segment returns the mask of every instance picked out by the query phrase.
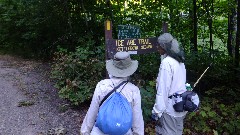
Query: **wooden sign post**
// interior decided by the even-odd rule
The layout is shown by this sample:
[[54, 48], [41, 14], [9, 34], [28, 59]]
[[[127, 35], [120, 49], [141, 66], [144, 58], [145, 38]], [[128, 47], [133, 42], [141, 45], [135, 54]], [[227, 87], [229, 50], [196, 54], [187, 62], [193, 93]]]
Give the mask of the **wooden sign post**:
[[109, 20], [108, 19], [105, 23], [105, 45], [106, 43], [105, 50], [105, 58], [106, 60], [109, 59], [108, 54], [108, 50], [107, 45], [110, 39], [112, 39], [112, 22]]
[[162, 24], [162, 29], [163, 33], [169, 32], [168, 31], [168, 23], [164, 22]]

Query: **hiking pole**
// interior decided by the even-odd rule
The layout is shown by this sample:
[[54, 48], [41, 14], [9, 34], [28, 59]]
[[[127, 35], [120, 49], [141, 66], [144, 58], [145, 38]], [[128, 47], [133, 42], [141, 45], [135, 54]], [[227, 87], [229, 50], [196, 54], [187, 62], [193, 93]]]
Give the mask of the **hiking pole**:
[[203, 76], [206, 72], [212, 65], [212, 62], [207, 68], [206, 70], [205, 68], [205, 71], [203, 73], [196, 82], [193, 86], [193, 90]]

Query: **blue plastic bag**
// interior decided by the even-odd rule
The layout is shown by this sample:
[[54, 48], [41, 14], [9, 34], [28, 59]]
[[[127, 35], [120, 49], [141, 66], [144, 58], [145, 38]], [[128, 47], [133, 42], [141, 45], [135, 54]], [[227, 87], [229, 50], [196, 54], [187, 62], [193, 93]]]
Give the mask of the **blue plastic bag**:
[[132, 109], [130, 104], [126, 98], [118, 92], [115, 92], [103, 103], [99, 110], [95, 126], [98, 127], [104, 134], [113, 135], [122, 135], [126, 134], [128, 130], [132, 127]]

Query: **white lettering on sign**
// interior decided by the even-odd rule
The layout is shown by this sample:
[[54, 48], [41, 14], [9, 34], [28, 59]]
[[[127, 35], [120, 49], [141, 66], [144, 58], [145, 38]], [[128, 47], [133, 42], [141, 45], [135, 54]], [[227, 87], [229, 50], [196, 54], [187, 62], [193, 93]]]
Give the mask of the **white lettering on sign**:
[[142, 44], [141, 49], [149, 49], [154, 47], [151, 45], [143, 45]]
[[129, 46], [125, 47], [117, 47], [117, 51], [136, 51], [140, 48], [137, 46]]
[[141, 44], [145, 44], [143, 45], [151, 44], [149, 41], [149, 39], [138, 39], [140, 45]]
[[124, 40], [116, 40], [116, 46], [124, 46], [123, 43]]
[[127, 41], [127, 45], [136, 45], [135, 40], [137, 39], [132, 39], [134, 40], [129, 40]]

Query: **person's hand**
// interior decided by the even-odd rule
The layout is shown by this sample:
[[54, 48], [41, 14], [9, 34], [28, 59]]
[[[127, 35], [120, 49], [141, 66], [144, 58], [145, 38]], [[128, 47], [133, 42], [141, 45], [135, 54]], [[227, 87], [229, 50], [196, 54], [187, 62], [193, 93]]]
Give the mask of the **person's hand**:
[[157, 113], [158, 118], [160, 118], [162, 115], [162, 113]]
[[153, 121], [157, 121], [158, 119], [158, 117], [156, 113], [152, 113], [151, 118]]
[[156, 104], [155, 104], [152, 110], [152, 114], [156, 115], [156, 117], [157, 115], [159, 119], [162, 115], [162, 112], [158, 111], [157, 107], [156, 109]]
[[156, 113], [156, 112], [153, 107], [151, 118], [153, 118], [151, 119], [157, 121], [162, 115], [162, 113]]

